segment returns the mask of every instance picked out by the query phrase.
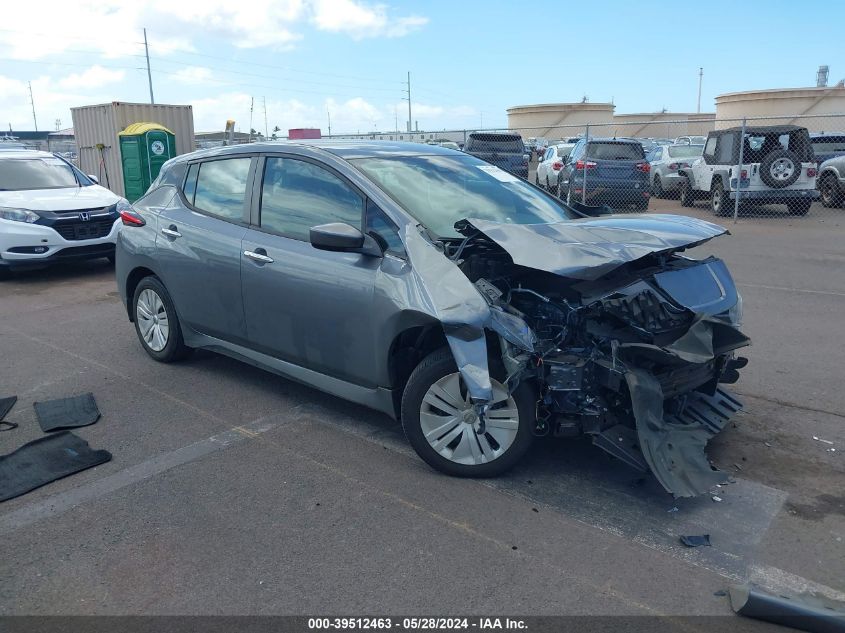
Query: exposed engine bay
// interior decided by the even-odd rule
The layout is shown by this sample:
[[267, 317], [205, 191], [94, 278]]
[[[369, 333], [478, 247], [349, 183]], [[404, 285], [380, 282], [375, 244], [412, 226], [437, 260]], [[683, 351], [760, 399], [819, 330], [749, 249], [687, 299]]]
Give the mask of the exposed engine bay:
[[[543, 251], [515, 255], [520, 239], [495, 234], [503, 225], [468, 219], [455, 226], [466, 238], [443, 242], [444, 254], [456, 264], [491, 308], [485, 328], [497, 334], [506, 384], [510, 391], [525, 380], [537, 385], [535, 434], [565, 436], [589, 435], [597, 446], [636, 469], [653, 472], [663, 486], [677, 497], [697, 496], [728, 480], [728, 475], [714, 469], [703, 452], [706, 444], [742, 405], [720, 386], [735, 382], [747, 360], [736, 356], [734, 351], [751, 343], [738, 329], [743, 305], [727, 268], [717, 257], [694, 261], [679, 254], [682, 249], [670, 244], [639, 256], [628, 255], [610, 266], [585, 266], [580, 270], [562, 271], [556, 268], [552, 252], [544, 269], [522, 264], [543, 261]], [[517, 227], [527, 235], [532, 227]], [[559, 242], [559, 236], [542, 236]], [[543, 239], [534, 244], [542, 249]]]

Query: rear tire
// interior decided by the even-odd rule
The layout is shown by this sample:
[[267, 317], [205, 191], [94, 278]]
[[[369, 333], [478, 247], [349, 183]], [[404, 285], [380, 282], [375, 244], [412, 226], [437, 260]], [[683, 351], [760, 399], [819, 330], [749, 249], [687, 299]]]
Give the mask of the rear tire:
[[808, 212], [812, 204], [811, 200], [798, 199], [800, 200], [795, 200], [787, 202], [787, 207], [790, 215], [797, 216], [805, 216]]
[[139, 282], [134, 293], [132, 304], [136, 332], [143, 349], [156, 361], [167, 363], [183, 359], [192, 351], [184, 342], [178, 317], [172, 300], [167, 290], [156, 276], [147, 276]]
[[724, 188], [721, 179], [715, 179], [711, 187], [710, 199], [711, 209], [714, 215], [721, 217], [723, 217], [729, 214]]
[[535, 170], [535, 185], [542, 188], [541, 183], [540, 183], [538, 174]]
[[694, 207], [694, 193], [688, 177], [684, 177], [681, 183], [679, 196], [682, 207]]
[[665, 198], [665, 190], [663, 189], [662, 182], [659, 175], [655, 175], [652, 187], [652, 195], [656, 198]]
[[838, 207], [842, 206], [845, 201], [845, 197], [839, 185], [838, 180], [834, 174], [826, 174], [821, 180], [819, 186], [821, 202], [824, 207], [829, 208]]
[[[462, 385], [454, 359], [449, 348], [441, 348], [427, 356], [412, 373], [404, 390], [401, 403], [402, 426], [409, 442], [420, 457], [433, 468], [449, 475], [463, 477], [494, 477], [510, 469], [523, 457], [533, 441], [534, 412], [536, 399], [529, 385], [523, 382], [507, 400], [493, 405], [492, 411], [516, 411], [518, 419], [502, 417], [495, 420], [500, 426], [507, 421], [508, 429], [498, 426], [494, 432], [491, 425], [483, 435], [474, 431], [470, 423], [462, 421], [466, 411], [462, 398], [432, 398], [432, 390], [438, 389], [437, 393], [444, 393], [443, 384]], [[487, 454], [495, 454], [502, 451], [489, 461], [467, 463]], [[458, 415], [450, 416], [450, 402]], [[448, 444], [437, 447], [431, 445], [448, 440]], [[500, 383], [494, 381], [494, 389], [502, 390]], [[420, 420], [424, 415], [429, 418], [424, 423]], [[441, 404], [432, 409], [432, 402]]]
[[546, 182], [546, 187], [549, 192], [553, 195], [557, 196], [558, 194], [557, 185], [552, 186], [547, 175]]

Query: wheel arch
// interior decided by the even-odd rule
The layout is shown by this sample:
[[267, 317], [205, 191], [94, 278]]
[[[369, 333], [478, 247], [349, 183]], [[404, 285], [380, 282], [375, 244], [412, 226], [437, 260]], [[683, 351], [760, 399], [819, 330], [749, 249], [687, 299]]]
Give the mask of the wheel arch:
[[126, 308], [128, 317], [130, 322], [134, 322], [134, 316], [132, 308], [132, 304], [136, 288], [143, 279], [150, 276], [159, 277], [153, 270], [143, 265], [139, 265], [132, 269], [126, 278]]
[[448, 347], [448, 343], [441, 323], [435, 319], [430, 318], [422, 322], [410, 323], [396, 333], [388, 349], [387, 370], [393, 397], [394, 410], [397, 420], [401, 415], [401, 397], [410, 375], [419, 363], [430, 353], [443, 347]]

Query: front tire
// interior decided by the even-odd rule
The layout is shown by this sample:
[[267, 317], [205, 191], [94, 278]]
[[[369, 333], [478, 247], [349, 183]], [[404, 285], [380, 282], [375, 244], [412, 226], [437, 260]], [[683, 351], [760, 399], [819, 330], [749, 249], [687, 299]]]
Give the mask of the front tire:
[[841, 207], [845, 201], [845, 196], [839, 186], [836, 176], [832, 174], [827, 174], [822, 179], [819, 186], [821, 202], [824, 207], [828, 208]]
[[164, 286], [157, 277], [149, 276], [141, 280], [135, 290], [132, 305], [136, 332], [143, 348], [156, 361], [167, 363], [183, 359], [191, 350], [184, 343], [178, 317], [172, 299]]
[[449, 475], [463, 477], [494, 477], [510, 469], [523, 457], [533, 441], [535, 399], [529, 384], [523, 383], [510, 395], [501, 383], [492, 378], [494, 401], [487, 413], [485, 428], [481, 428], [450, 350], [443, 348], [430, 354], [413, 371], [404, 390], [401, 405], [402, 424], [408, 441], [420, 457], [433, 468]]

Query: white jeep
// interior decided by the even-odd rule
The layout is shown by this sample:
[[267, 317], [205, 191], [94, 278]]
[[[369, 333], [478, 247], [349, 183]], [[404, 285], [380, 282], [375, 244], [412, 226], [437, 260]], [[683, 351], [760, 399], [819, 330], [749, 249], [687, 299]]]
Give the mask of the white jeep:
[[807, 128], [783, 124], [782, 126], [746, 127], [743, 144], [742, 161], [740, 165], [740, 140], [743, 128], [737, 127], [709, 132], [702, 156], [686, 168], [681, 169], [680, 199], [683, 206], [692, 206], [696, 199], [709, 199], [713, 213], [719, 216], [730, 215], [735, 207], [732, 202], [740, 191], [740, 201], [759, 204], [785, 204], [792, 215], [806, 215], [813, 201], [820, 196], [816, 188], [817, 169]]

